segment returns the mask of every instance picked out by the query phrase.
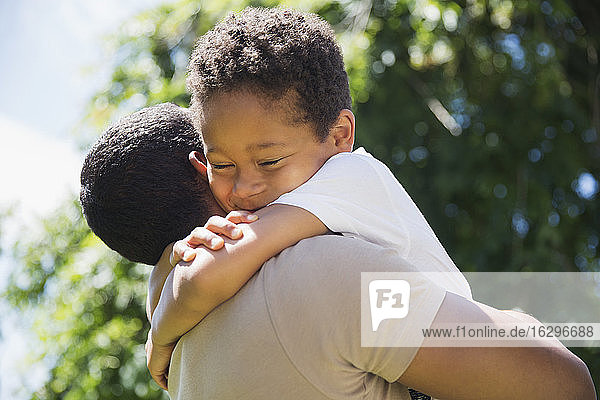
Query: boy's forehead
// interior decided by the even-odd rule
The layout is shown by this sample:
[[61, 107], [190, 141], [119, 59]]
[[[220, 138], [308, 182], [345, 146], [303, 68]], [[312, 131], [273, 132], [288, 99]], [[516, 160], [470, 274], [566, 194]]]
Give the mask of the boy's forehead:
[[[282, 141], [276, 141], [269, 140], [265, 141], [260, 141], [248, 143], [243, 146], [237, 146], [242, 150], [246, 152], [251, 153], [269, 150], [273, 150], [282, 149], [290, 145], [290, 141], [280, 140]], [[215, 153], [226, 150], [224, 147], [235, 147], [233, 146], [220, 146], [216, 144], [205, 143], [206, 154]]]
[[205, 103], [201, 127], [203, 141], [206, 154], [234, 151], [252, 153], [282, 149], [295, 144], [306, 143], [307, 140], [315, 140], [316, 133], [311, 125], [292, 121], [289, 108], [283, 101], [266, 102], [255, 94], [244, 91], [217, 95]]
[[233, 121], [240, 123], [245, 120], [245, 116], [252, 115], [259, 118], [254, 121], [261, 124], [267, 121], [276, 121], [285, 125], [297, 125], [302, 118], [299, 118], [301, 113], [297, 101], [297, 93], [293, 90], [289, 90], [280, 96], [273, 97], [259, 90], [241, 89], [223, 93], [217, 93], [200, 103], [200, 120], [203, 131], [207, 128], [213, 128], [213, 125], [223, 123], [224, 118], [233, 118]]

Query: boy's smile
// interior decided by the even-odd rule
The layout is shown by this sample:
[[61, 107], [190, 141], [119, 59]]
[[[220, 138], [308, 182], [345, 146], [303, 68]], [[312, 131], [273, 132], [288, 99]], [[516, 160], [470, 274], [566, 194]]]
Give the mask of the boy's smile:
[[[220, 206], [227, 212], [238, 209], [253, 210], [263, 207], [278, 198], [281, 194], [291, 191], [305, 182], [318, 170], [329, 157], [342, 151], [351, 151], [351, 146], [344, 145], [330, 133], [323, 143], [316, 138], [315, 130], [310, 124], [294, 123], [295, 112], [285, 98], [279, 102], [266, 101], [247, 91], [239, 91], [214, 96], [204, 106], [201, 127], [207, 164], [207, 174], [211, 189]], [[352, 121], [352, 142], [353, 140], [353, 119]]]

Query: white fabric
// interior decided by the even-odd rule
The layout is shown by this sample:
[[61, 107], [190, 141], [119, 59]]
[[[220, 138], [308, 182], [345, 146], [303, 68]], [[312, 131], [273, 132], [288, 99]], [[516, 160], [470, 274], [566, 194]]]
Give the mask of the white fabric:
[[422, 271], [437, 272], [448, 272], [452, 274], [434, 274], [436, 283], [447, 290], [469, 299], [473, 298], [468, 283], [448, 255], [419, 209], [402, 186], [386, 166], [360, 147], [352, 153], [346, 152], [332, 156], [307, 182], [290, 192], [282, 195], [271, 204], [284, 204], [300, 207], [312, 213], [318, 218], [333, 232], [340, 233], [346, 236], [355, 236], [376, 244], [396, 249], [399, 254]]

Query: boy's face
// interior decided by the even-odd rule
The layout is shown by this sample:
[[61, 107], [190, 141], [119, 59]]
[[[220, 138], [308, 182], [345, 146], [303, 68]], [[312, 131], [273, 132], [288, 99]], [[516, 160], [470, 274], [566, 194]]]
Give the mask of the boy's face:
[[226, 211], [241, 209], [254, 210], [263, 207], [278, 198], [281, 194], [291, 191], [305, 182], [319, 169], [328, 158], [341, 151], [331, 134], [323, 143], [316, 139], [314, 128], [305, 124], [291, 124], [291, 111], [280, 105], [261, 101], [254, 95], [243, 91], [215, 96], [203, 107], [204, 117], [201, 127], [207, 164], [207, 174], [211, 189], [220, 206]]

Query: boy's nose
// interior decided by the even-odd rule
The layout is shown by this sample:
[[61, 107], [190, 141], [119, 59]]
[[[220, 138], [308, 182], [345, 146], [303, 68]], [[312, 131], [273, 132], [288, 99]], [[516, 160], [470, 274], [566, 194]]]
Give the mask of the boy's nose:
[[[238, 206], [245, 206], [243, 205], [251, 206], [250, 202], [258, 195], [264, 192], [266, 186], [264, 182], [257, 177], [253, 176], [238, 176], [234, 184], [232, 193], [234, 197], [242, 202], [242, 204], [238, 204]], [[247, 201], [249, 203], [244, 203]]]

